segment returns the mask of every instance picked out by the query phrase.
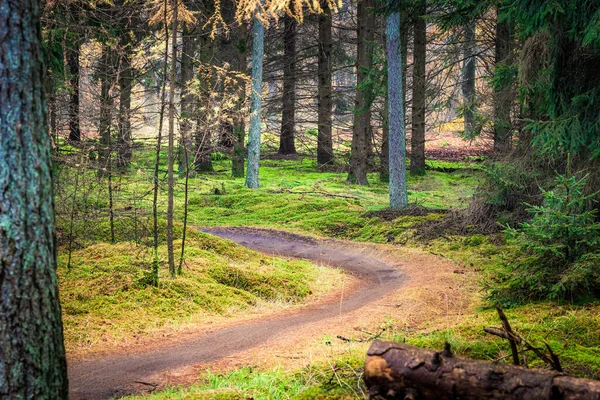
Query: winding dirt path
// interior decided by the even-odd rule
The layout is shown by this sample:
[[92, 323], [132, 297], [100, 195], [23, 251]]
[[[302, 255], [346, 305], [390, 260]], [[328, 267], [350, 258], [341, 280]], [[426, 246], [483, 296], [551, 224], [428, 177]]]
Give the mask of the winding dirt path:
[[293, 335], [295, 331], [310, 324], [354, 311], [379, 300], [400, 288], [405, 280], [397, 267], [376, 256], [367, 254], [332, 240], [320, 241], [297, 235], [277, 231], [248, 228], [205, 228], [205, 232], [231, 240], [251, 249], [278, 256], [300, 258], [335, 267], [341, 268], [359, 278], [361, 283], [357, 290], [346, 294], [342, 303], [338, 300], [310, 305], [295, 311], [288, 311], [284, 314], [259, 318], [207, 333], [191, 335], [175, 343], [127, 354], [114, 354], [95, 356], [71, 362], [69, 366], [70, 398], [91, 400], [117, 397], [142, 391], [154, 385], [153, 378], [159, 374], [185, 367], [213, 362], [262, 345], [277, 336]]

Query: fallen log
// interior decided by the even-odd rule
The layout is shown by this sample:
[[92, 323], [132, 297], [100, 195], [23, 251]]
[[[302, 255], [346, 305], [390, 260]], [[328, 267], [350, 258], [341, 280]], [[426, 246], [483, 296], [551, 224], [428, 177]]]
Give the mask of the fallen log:
[[544, 399], [555, 400], [600, 400], [600, 381], [577, 378], [555, 371], [531, 369], [505, 364], [493, 363], [462, 358], [452, 355], [448, 346], [440, 353], [400, 343], [376, 341], [369, 348], [365, 365], [364, 379], [368, 389], [369, 399], [376, 400], [389, 399], [422, 400], [435, 399], [444, 400], [448, 399], [481, 400], [489, 399], [524, 400]]

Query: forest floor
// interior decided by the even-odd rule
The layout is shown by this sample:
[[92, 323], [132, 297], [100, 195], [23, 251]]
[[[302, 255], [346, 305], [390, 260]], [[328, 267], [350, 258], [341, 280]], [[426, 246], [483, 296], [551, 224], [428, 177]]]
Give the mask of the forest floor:
[[[492, 361], [505, 360], [510, 351], [506, 341], [483, 333], [483, 326], [498, 326], [498, 316], [482, 299], [488, 275], [514, 251], [501, 234], [481, 235], [468, 227], [455, 232], [444, 223], [466, 208], [482, 177], [483, 164], [468, 159], [461, 161], [428, 160], [426, 176], [408, 176], [410, 208], [403, 213], [387, 211], [388, 189], [375, 172], [369, 175], [370, 186], [348, 185], [343, 169], [319, 170], [310, 156], [285, 159], [265, 157], [260, 167], [261, 188], [246, 189], [243, 178], [231, 178], [228, 157], [215, 154], [213, 173], [194, 174], [190, 180], [188, 224], [214, 228], [240, 226], [288, 232], [281, 237], [297, 234], [314, 240], [340, 244], [351, 251], [373, 255], [400, 270], [407, 278], [399, 289], [359, 310], [339, 316], [340, 282], [346, 295], [361, 282], [350, 274], [284, 255], [272, 258], [188, 227], [183, 273], [172, 279], [167, 276], [165, 242], [159, 244], [160, 282], [156, 288], [145, 281], [153, 259], [149, 222], [154, 154], [150, 151], [138, 151], [130, 173], [114, 176], [115, 239], [111, 240], [106, 208], [109, 201], [94, 171], [88, 172], [66, 167], [56, 176], [72, 179], [78, 172], [80, 188], [60, 185], [58, 222], [60, 295], [71, 371], [88, 361], [114, 358], [134, 367], [137, 354], [154, 349], [168, 358], [168, 346], [225, 328], [275, 318], [292, 318], [306, 308], [329, 304], [331, 317], [296, 328], [259, 345], [208, 363], [179, 362], [172, 372], [161, 375], [146, 371], [147, 381], [128, 389], [133, 372], [122, 369], [123, 364], [104, 364], [106, 369], [88, 369], [89, 382], [102, 381], [103, 385], [141, 392], [151, 391], [154, 399], [283, 399], [296, 398], [362, 399], [361, 370], [368, 342], [377, 337], [440, 350], [447, 341], [458, 355]], [[504, 310], [514, 328], [538, 346], [546, 341], [560, 357], [565, 370], [577, 376], [600, 378], [600, 301], [583, 304], [532, 303]], [[181, 177], [174, 188], [177, 220], [182, 221], [184, 194]], [[91, 390], [96, 386], [72, 378], [73, 390]], [[180, 348], [177, 358], [188, 361], [194, 352]], [[176, 224], [176, 248], [181, 248], [181, 223]], [[528, 365], [543, 368], [544, 363], [531, 355]], [[160, 192], [160, 211], [165, 209], [165, 193]], [[68, 239], [71, 233], [76, 239], [72, 247]], [[165, 215], [160, 213], [161, 230]]]
[[[362, 245], [332, 240], [319, 240], [279, 231], [241, 228], [208, 228], [203, 231], [232, 240], [250, 249], [282, 257], [302, 258], [344, 270], [358, 279], [348, 287], [339, 287], [328, 296], [317, 302], [281, 315], [275, 314], [243, 321], [236, 320], [218, 328], [212, 327], [209, 332], [188, 332], [168, 342], [147, 344], [133, 349], [72, 360], [69, 375], [71, 399], [99, 399], [147, 391], [167, 385], [191, 383], [197, 379], [199, 372], [208, 366], [222, 368], [255, 365], [272, 369], [275, 365], [299, 368], [309, 362], [315, 352], [331, 352], [334, 343], [345, 345], [351, 351], [364, 352], [365, 343], [358, 342], [352, 346], [340, 338], [350, 338], [384, 320], [390, 309], [400, 308], [395, 317], [412, 326], [426, 322], [448, 324], [448, 319], [455, 320], [472, 307], [467, 289], [472, 283], [471, 275], [453, 263], [436, 256], [417, 251], [398, 250], [386, 245]], [[336, 338], [320, 346], [315, 341], [326, 337]]]

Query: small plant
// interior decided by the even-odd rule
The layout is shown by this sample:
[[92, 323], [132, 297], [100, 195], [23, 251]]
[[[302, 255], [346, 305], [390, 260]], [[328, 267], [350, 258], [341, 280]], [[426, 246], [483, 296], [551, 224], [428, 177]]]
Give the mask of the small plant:
[[578, 297], [598, 294], [600, 289], [600, 225], [596, 221], [596, 211], [586, 209], [586, 203], [593, 202], [597, 193], [585, 195], [584, 189], [587, 176], [579, 179], [574, 176], [567, 177], [559, 174], [554, 190], [542, 191], [544, 202], [539, 206], [529, 206], [529, 211], [533, 216], [530, 222], [521, 224], [520, 229], [507, 228], [508, 241], [517, 246], [518, 250], [514, 259], [508, 262], [495, 278], [495, 285], [490, 292], [490, 298], [501, 304], [521, 303], [529, 300], [548, 299], [556, 300], [565, 299], [573, 300]]

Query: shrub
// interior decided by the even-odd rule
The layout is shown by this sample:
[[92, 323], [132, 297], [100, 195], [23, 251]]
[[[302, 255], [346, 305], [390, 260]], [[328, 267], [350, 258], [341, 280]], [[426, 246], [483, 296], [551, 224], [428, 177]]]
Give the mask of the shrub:
[[495, 275], [490, 293], [490, 299], [505, 306], [530, 300], [550, 299], [555, 300], [568, 299], [573, 300], [582, 296], [600, 293], [600, 225], [596, 221], [596, 210], [587, 210], [586, 205], [596, 194], [584, 195], [585, 178], [569, 177], [558, 175], [553, 190], [542, 191], [544, 202], [539, 206], [529, 206], [529, 211], [533, 216], [530, 222], [522, 223], [519, 230], [508, 227], [506, 231], [508, 241], [516, 246], [518, 250], [512, 260], [507, 260], [501, 270]]

